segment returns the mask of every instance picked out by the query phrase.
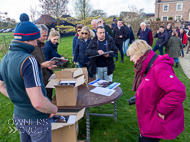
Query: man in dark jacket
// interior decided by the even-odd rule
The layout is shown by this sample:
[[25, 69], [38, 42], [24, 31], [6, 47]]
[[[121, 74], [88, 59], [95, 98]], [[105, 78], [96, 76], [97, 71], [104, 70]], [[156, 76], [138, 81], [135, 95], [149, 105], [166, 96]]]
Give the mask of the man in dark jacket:
[[122, 23], [123, 28], [124, 27], [126, 35], [123, 39], [124, 40], [123, 43], [123, 54], [125, 55], [127, 51], [129, 42], [130, 40], [130, 35], [131, 31], [128, 27], [128, 26], [125, 25], [123, 21]]
[[168, 34], [168, 41], [169, 39], [172, 35], [171, 36], [172, 32], [172, 29], [171, 24], [168, 24], [166, 28], [165, 29], [165, 30]]
[[[104, 79], [108, 81], [112, 81], [113, 76], [113, 72], [115, 68], [115, 65], [113, 59], [114, 57], [117, 53], [117, 49], [115, 45], [113, 39], [108, 36], [105, 35], [105, 29], [101, 26], [100, 25], [97, 29], [97, 34], [91, 41], [89, 45], [86, 50], [86, 54], [90, 56], [100, 55], [100, 56], [89, 58], [88, 65], [88, 69], [90, 73], [95, 74], [97, 79]], [[104, 52], [112, 51], [113, 51], [113, 52], [109, 54], [105, 54], [104, 53]], [[100, 54], [104, 54], [104, 55], [102, 55]]]
[[159, 30], [157, 32], [154, 37], [154, 38], [158, 38], [157, 42], [156, 40], [156, 45], [154, 46], [153, 51], [156, 51], [158, 49], [160, 53], [160, 55], [163, 55], [163, 46], [165, 46], [167, 44], [168, 40], [168, 33], [165, 31], [163, 26], [160, 26]]
[[115, 17], [113, 20], [112, 26], [113, 28], [117, 26], [117, 19]]
[[142, 40], [145, 40], [151, 47], [153, 43], [153, 37], [151, 29], [150, 29], [146, 27], [146, 23], [144, 22], [143, 21], [140, 25], [141, 29], [139, 34], [141, 35], [137, 36]]
[[[124, 39], [124, 36], [125, 38], [127, 34], [126, 33], [125, 29], [122, 25], [122, 21], [123, 20], [119, 19], [116, 27], [114, 27], [113, 32], [113, 38], [115, 43], [121, 54], [121, 63], [123, 63], [123, 59], [124, 59], [122, 47]], [[117, 52], [117, 56], [115, 60], [116, 62], [118, 59], [118, 54]]]
[[108, 35], [111, 37], [113, 37], [113, 33], [111, 28], [107, 25], [106, 26], [102, 18], [100, 18], [99, 17], [98, 22], [99, 27], [100, 25], [104, 27], [106, 32], [107, 32], [107, 36]]
[[[43, 82], [45, 86], [47, 85], [49, 77], [47, 71], [46, 67], [47, 68], [52, 70], [54, 66], [55, 68], [56, 66], [52, 64], [55, 64], [55, 61], [46, 61], [44, 56], [42, 48], [45, 46], [45, 40], [47, 40], [48, 30], [48, 29], [45, 25], [41, 24], [38, 25], [36, 25], [40, 31], [40, 37], [37, 41], [37, 45], [34, 50], [34, 51], [30, 54], [34, 56], [41, 65], [43, 74]], [[46, 88], [48, 98], [51, 100], [52, 100], [52, 89], [48, 89]]]

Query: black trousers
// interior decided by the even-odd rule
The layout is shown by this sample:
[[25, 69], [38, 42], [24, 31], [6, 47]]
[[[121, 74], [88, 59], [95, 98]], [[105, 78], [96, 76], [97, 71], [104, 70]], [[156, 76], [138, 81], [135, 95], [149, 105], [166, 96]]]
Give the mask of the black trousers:
[[[47, 96], [52, 102], [53, 89], [49, 88], [46, 88]], [[48, 69], [47, 70], [48, 76], [50, 77], [53, 73], [53, 71]]]
[[[121, 56], [121, 60], [125, 59], [124, 58], [122, 47], [122, 45], [120, 45], [116, 44], [117, 47], [120, 52]], [[118, 59], [118, 53], [117, 51], [117, 55], [116, 59]]]
[[161, 140], [157, 138], [142, 137], [144, 136], [139, 135], [139, 142], [159, 142]]

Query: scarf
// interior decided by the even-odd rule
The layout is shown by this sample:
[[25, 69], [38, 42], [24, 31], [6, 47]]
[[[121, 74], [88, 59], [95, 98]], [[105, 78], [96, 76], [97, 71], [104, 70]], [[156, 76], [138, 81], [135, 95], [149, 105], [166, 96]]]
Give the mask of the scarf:
[[133, 82], [133, 86], [132, 91], [136, 91], [141, 83], [141, 75], [143, 63], [144, 61], [147, 57], [151, 51], [152, 50], [147, 50], [145, 54], [140, 57], [137, 61], [134, 67], [136, 68], [136, 71], [135, 76]]

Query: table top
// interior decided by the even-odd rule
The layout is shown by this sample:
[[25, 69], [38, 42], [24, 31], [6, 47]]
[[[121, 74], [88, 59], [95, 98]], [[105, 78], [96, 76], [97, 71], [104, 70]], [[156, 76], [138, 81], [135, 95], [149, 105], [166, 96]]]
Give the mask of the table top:
[[[116, 91], [110, 96], [105, 96], [98, 94], [96, 94], [89, 91], [96, 87], [89, 85], [89, 89], [85, 86], [87, 85], [82, 85], [78, 87], [78, 94], [76, 106], [68, 106], [60, 107], [59, 105], [58, 109], [78, 109], [87, 108], [91, 107], [98, 106], [110, 103], [113, 101], [117, 100], [120, 96], [121, 98], [122, 93], [123, 93], [120, 87], [115, 88]], [[55, 96], [52, 101], [53, 104], [56, 104], [56, 96]]]

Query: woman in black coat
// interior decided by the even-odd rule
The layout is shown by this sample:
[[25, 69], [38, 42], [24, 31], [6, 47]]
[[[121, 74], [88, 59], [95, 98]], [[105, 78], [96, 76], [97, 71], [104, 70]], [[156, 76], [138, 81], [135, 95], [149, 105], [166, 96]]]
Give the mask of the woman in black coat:
[[[85, 26], [86, 27], [83, 27], [80, 34], [78, 39], [77, 40], [75, 48], [74, 57], [73, 61], [75, 65], [76, 64], [78, 60], [79, 63], [79, 68], [87, 67], [88, 57], [89, 56], [85, 54], [86, 49], [88, 46], [92, 38], [95, 36], [93, 31], [91, 31], [89, 27]], [[93, 77], [93, 75], [89, 73], [89, 77]]]

